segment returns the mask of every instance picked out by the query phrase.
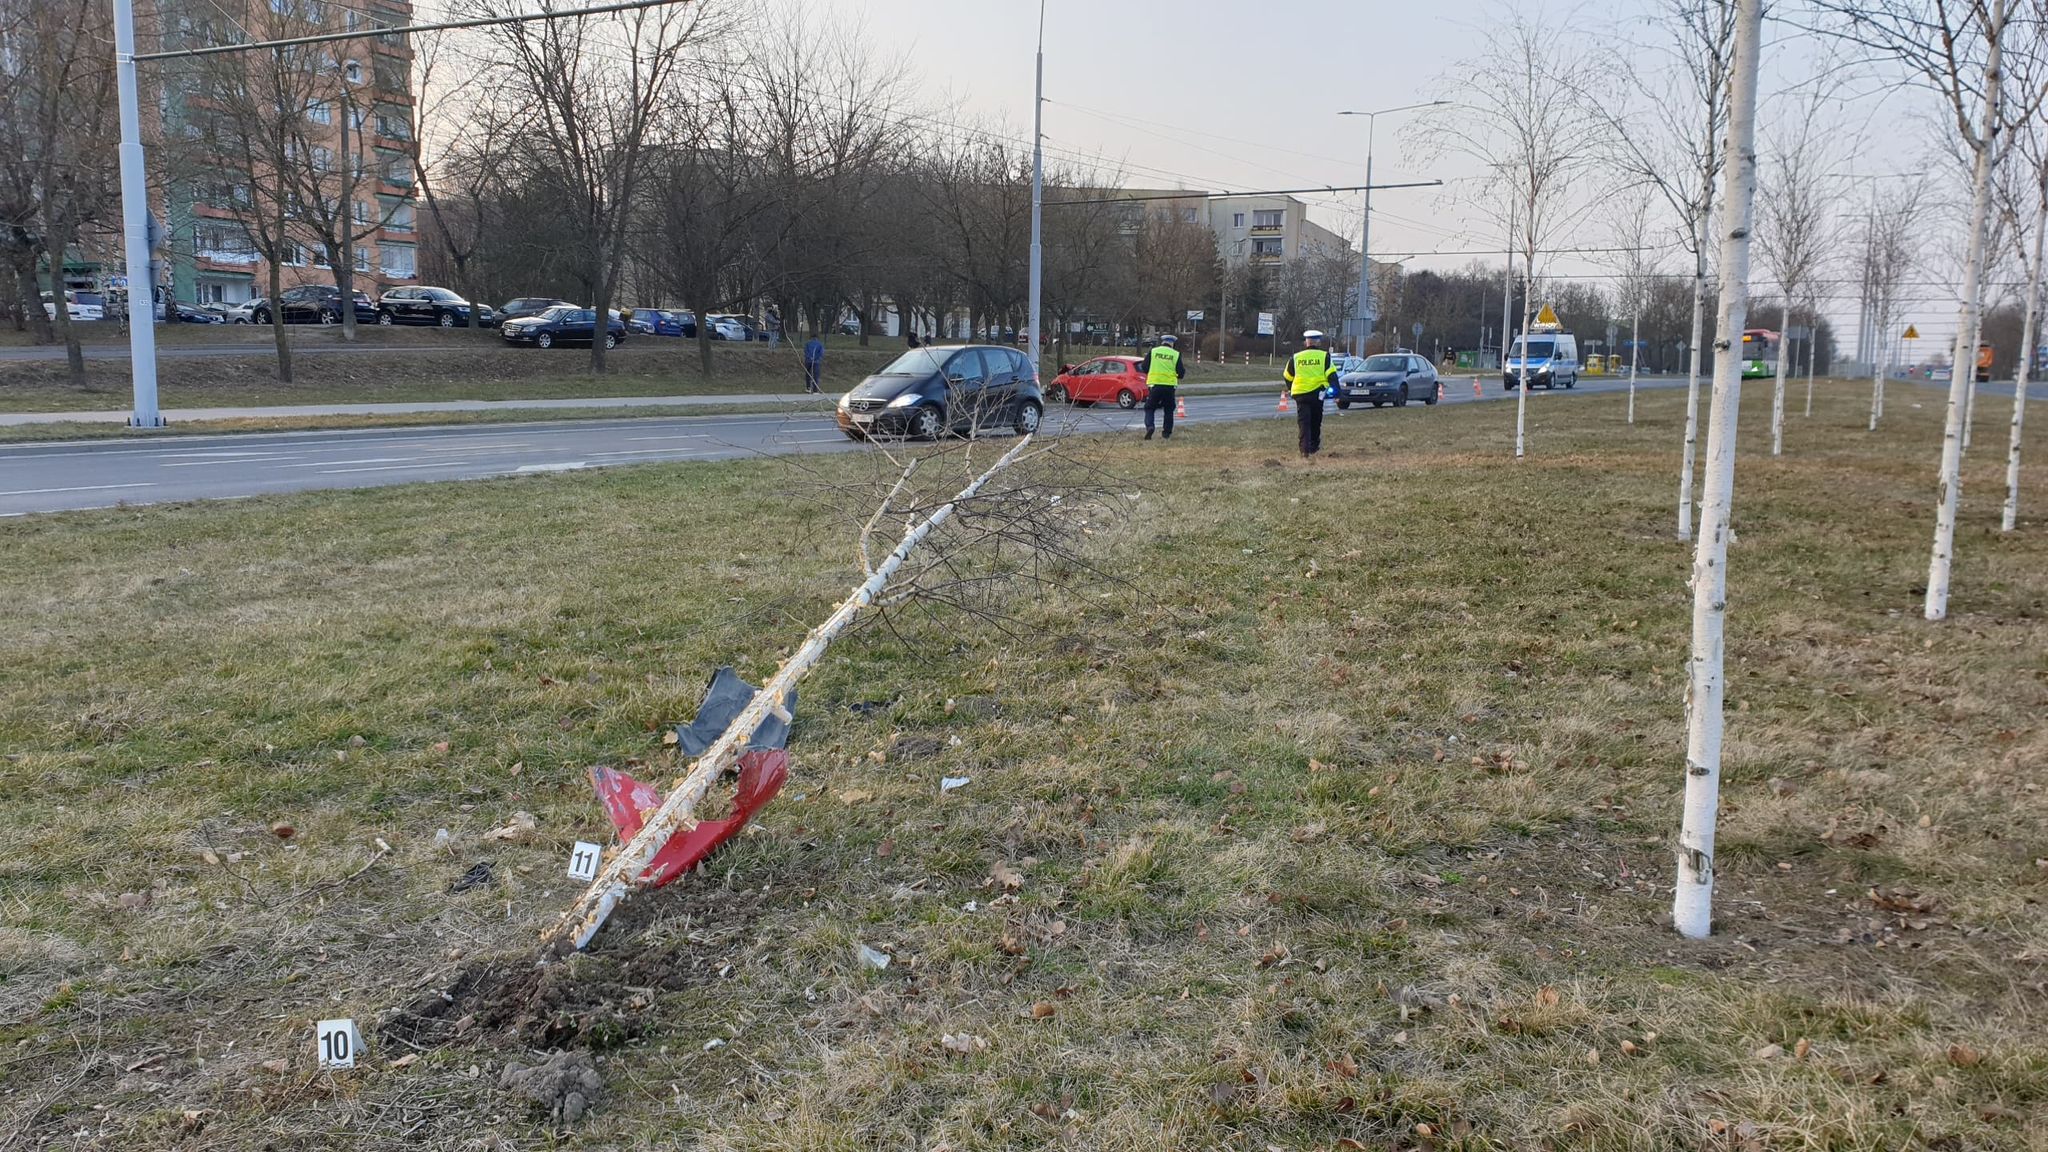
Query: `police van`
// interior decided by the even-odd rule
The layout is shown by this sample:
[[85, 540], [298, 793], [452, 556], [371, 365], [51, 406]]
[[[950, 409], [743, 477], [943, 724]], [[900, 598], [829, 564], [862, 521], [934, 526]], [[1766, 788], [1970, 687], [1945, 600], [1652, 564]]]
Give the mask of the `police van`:
[[1556, 323], [1539, 321], [1525, 334], [1514, 341], [1502, 368], [1505, 390], [1516, 390], [1525, 368], [1531, 386], [1548, 389], [1576, 387], [1580, 366], [1575, 336]]

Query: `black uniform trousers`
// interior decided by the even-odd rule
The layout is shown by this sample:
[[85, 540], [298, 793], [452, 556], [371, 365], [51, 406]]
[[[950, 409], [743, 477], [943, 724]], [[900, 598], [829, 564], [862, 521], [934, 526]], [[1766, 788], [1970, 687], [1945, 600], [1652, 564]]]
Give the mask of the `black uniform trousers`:
[[1313, 392], [1294, 394], [1291, 398], [1296, 405], [1300, 452], [1305, 457], [1312, 456], [1320, 452], [1324, 409], [1324, 398], [1322, 389]]

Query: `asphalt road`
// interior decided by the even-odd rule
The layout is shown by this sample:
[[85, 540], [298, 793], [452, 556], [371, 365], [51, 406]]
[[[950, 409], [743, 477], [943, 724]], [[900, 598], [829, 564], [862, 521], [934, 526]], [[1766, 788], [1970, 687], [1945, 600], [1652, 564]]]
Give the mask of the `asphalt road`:
[[[116, 440], [0, 446], [0, 516], [164, 502], [230, 498], [264, 494], [566, 471], [620, 464], [867, 450], [844, 437], [829, 416], [744, 415], [593, 420], [378, 430], [188, 436], [168, 435]], [[1278, 381], [1270, 395], [1188, 396], [1191, 431], [1210, 421], [1277, 418]], [[1142, 429], [1142, 413], [1109, 408], [1073, 409], [1060, 406], [1047, 414], [1046, 432], [1096, 434]], [[1430, 414], [1421, 404], [1406, 408], [1330, 410], [1326, 436], [1341, 446], [1345, 423], [1358, 420], [1427, 420]], [[1586, 379], [1575, 393], [1536, 393], [1532, 405], [1568, 401], [1571, 395], [1625, 390], [1624, 379]], [[1469, 377], [1446, 380], [1446, 403], [1473, 403]], [[1670, 387], [1682, 380], [1644, 378], [1642, 388]], [[1498, 384], [1487, 385], [1486, 401], [1503, 399]], [[1276, 431], [1278, 445], [1291, 445], [1291, 432]]]

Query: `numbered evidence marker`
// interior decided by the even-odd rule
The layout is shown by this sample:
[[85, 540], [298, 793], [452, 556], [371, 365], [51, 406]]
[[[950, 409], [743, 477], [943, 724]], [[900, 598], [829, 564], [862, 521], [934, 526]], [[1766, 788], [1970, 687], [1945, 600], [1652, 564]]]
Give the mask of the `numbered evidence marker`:
[[596, 877], [602, 858], [602, 850], [599, 845], [587, 842], [577, 842], [574, 846], [567, 874], [571, 879], [588, 882]]
[[324, 1069], [353, 1069], [363, 1046], [354, 1021], [345, 1018], [318, 1021], [316, 1027], [316, 1046], [319, 1066]]

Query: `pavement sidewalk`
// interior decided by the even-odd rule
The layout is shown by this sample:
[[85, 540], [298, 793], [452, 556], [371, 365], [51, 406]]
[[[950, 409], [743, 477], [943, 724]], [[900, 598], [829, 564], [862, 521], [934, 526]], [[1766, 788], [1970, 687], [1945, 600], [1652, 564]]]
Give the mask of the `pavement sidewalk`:
[[[395, 415], [442, 412], [544, 411], [568, 409], [626, 409], [652, 407], [751, 407], [770, 412], [838, 400], [838, 394], [816, 396], [797, 393], [606, 397], [499, 400], [453, 400], [428, 402], [332, 404], [252, 407], [165, 409], [161, 412], [168, 423], [248, 419], [285, 419], [310, 417]], [[128, 409], [84, 411], [0, 413], [0, 426], [17, 426], [66, 422], [124, 424], [129, 417]], [[1188, 392], [1256, 391], [1268, 386], [1253, 382], [1187, 384]]]

